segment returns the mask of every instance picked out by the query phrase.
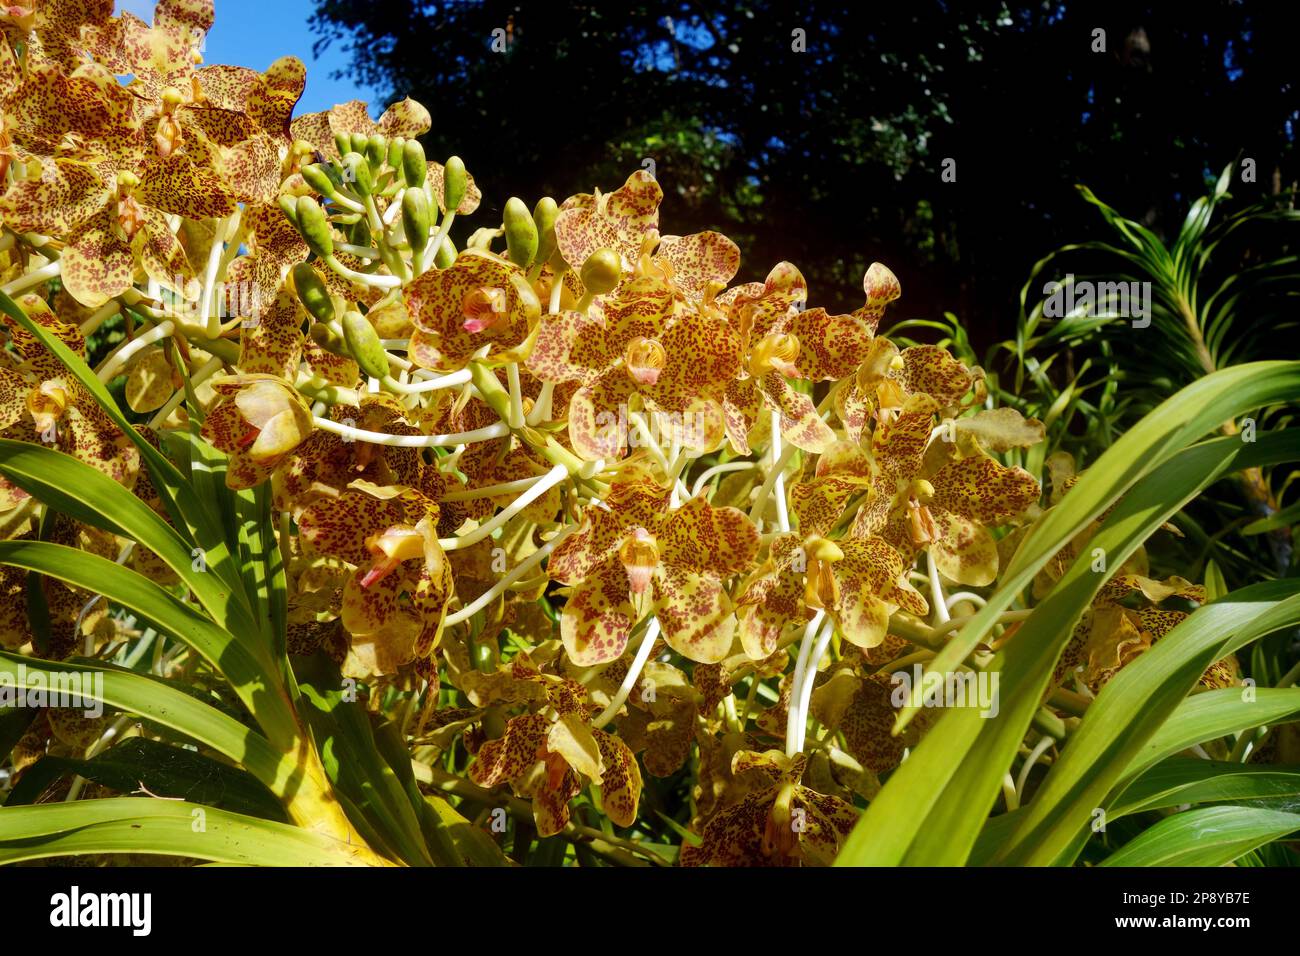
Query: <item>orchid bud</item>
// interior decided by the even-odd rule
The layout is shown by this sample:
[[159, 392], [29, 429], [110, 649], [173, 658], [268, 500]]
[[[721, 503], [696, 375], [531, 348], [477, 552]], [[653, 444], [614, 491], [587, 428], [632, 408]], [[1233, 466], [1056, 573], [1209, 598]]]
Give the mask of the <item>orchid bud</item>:
[[538, 236], [538, 247], [533, 259], [534, 263], [542, 263], [547, 261], [556, 249], [555, 224], [559, 210], [556, 201], [550, 197], [543, 197], [536, 205], [533, 212], [533, 218]]
[[325, 197], [333, 197], [336, 193], [336, 184], [329, 175], [324, 164], [309, 164], [302, 167], [300, 171], [307, 184], [315, 191]]
[[296, 224], [300, 233], [312, 252], [320, 258], [325, 259], [333, 255], [333, 238], [330, 225], [320, 205], [309, 196], [299, 196], [295, 204]]
[[334, 136], [334, 144], [340, 156], [345, 155], [352, 150], [351, 141], [349, 134], [343, 133], [336, 133]]
[[294, 266], [291, 272], [294, 288], [299, 299], [310, 314], [319, 322], [325, 323], [333, 321], [335, 317], [335, 307], [328, 290], [318, 272], [309, 263], [303, 262]]
[[407, 188], [402, 196], [402, 216], [405, 233], [413, 252], [417, 254], [422, 253], [429, 242], [430, 212], [427, 197], [422, 188]]
[[527, 268], [532, 261], [538, 247], [538, 232], [536, 224], [523, 201], [513, 196], [506, 203], [503, 213], [503, 223], [507, 244], [508, 258], [521, 268]]
[[310, 327], [309, 334], [313, 341], [329, 352], [347, 358], [347, 351], [346, 342], [341, 338], [328, 326], [320, 323], [315, 323]]
[[369, 138], [366, 134], [357, 132], [350, 134], [349, 145], [349, 149], [343, 152], [354, 152], [364, 155]]
[[373, 167], [378, 168], [384, 163], [388, 152], [388, 143], [386, 138], [378, 133], [374, 133], [368, 139], [364, 151], [365, 156]]
[[445, 237], [435, 253], [434, 264], [439, 269], [445, 269], [450, 267], [456, 260], [457, 253], [450, 237]]
[[622, 275], [622, 264], [619, 255], [612, 249], [607, 247], [594, 251], [584, 263], [580, 272], [580, 278], [589, 296], [608, 293], [617, 287]]
[[400, 169], [403, 152], [406, 141], [404, 137], [394, 137], [388, 141], [386, 160], [388, 166], [395, 170]]
[[343, 159], [343, 164], [345, 172], [345, 180], [352, 184], [356, 192], [363, 197], [371, 195], [373, 188], [373, 177], [371, 168], [365, 157], [358, 153], [353, 152], [346, 155]]
[[401, 158], [401, 167], [404, 178], [408, 186], [419, 188], [424, 185], [427, 174], [427, 162], [424, 150], [418, 140], [412, 139], [406, 141], [403, 147]]
[[292, 195], [283, 194], [278, 197], [278, 203], [285, 217], [293, 224], [295, 228], [299, 228], [299, 224], [296, 207], [296, 197]]
[[457, 155], [447, 159], [444, 169], [444, 208], [450, 212], [454, 212], [464, 197], [468, 187], [468, 178], [464, 163]]
[[358, 312], [348, 311], [342, 318], [344, 336], [350, 351], [363, 373], [369, 376], [382, 379], [390, 374], [387, 354], [373, 325]]

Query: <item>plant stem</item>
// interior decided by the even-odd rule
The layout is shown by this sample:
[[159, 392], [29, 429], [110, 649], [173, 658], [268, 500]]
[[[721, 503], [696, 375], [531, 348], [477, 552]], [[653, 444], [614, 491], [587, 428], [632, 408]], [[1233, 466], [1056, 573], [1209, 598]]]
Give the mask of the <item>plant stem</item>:
[[633, 660], [618, 691], [606, 707], [592, 722], [592, 726], [597, 729], [602, 728], [614, 718], [625, 702], [649, 658], [652, 649], [660, 633], [660, 625], [657, 618], [651, 621], [644, 635]]

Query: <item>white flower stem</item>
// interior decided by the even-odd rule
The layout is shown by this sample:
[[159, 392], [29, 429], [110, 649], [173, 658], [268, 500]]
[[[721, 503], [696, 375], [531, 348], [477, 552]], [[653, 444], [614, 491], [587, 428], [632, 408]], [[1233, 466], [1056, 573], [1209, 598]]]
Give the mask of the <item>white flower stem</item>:
[[165, 320], [157, 325], [133, 339], [126, 341], [103, 361], [96, 373], [100, 382], [106, 383], [116, 376], [132, 357], [150, 345], [173, 334], [175, 325], [169, 320]]
[[758, 522], [768, 499], [771, 495], [778, 481], [782, 476], [785, 467], [798, 449], [793, 444], [786, 444], [778, 459], [772, 464], [771, 468], [758, 492], [749, 514], [751, 520]]
[[553, 315], [559, 313], [561, 304], [563, 287], [563, 271], [554, 276], [548, 302], [548, 313]]
[[458, 611], [447, 616], [444, 623], [447, 627], [463, 622], [488, 605], [543, 561], [576, 527], [571, 527], [562, 531], [523, 561], [518, 566], [508, 573], [495, 585], [468, 605]]
[[215, 220], [213, 237], [204, 274], [198, 314], [205, 324], [205, 334], [208, 339], [218, 339], [222, 333], [220, 314], [211, 307], [218, 274], [224, 250], [224, 241], [228, 226], [231, 221], [228, 217]]
[[771, 453], [776, 476], [774, 488], [779, 525], [781, 532], [788, 532], [790, 528], [786, 500], [782, 454], [782, 441], [780, 427], [780, 413], [775, 410], [771, 411], [771, 428], [772, 432]]
[[791, 688], [790, 701], [787, 709], [786, 752], [787, 757], [792, 757], [798, 752], [799, 702], [804, 674], [816, 631], [820, 627], [825, 616], [824, 610], [817, 610], [805, 628], [796, 662], [796, 666]]
[[518, 362], [510, 362], [506, 367], [508, 388], [510, 399], [509, 411], [507, 422], [511, 429], [519, 429], [524, 426], [525, 420], [522, 402], [522, 392]]
[[111, 299], [102, 306], [80, 325], [80, 330], [84, 336], [90, 336], [106, 321], [119, 312], [123, 311], [123, 306], [115, 299]]
[[355, 271], [342, 264], [337, 258], [331, 255], [324, 260], [327, 265], [339, 275], [355, 283], [386, 290], [394, 289], [402, 284], [401, 278], [391, 275], [374, 275]]
[[61, 268], [61, 263], [57, 260], [38, 269], [17, 278], [3, 286], [3, 292], [12, 297], [59, 275]]
[[551, 488], [568, 477], [568, 469], [561, 465], [556, 465], [545, 475], [535, 479], [531, 487], [508, 506], [470, 532], [453, 538], [440, 539], [439, 542], [445, 551], [467, 547], [486, 537], [500, 527]]
[[660, 632], [660, 625], [657, 619], [652, 619], [644, 635], [633, 660], [617, 692], [606, 707], [592, 722], [592, 726], [597, 729], [602, 728], [611, 721], [622, 707], [645, 666]]
[[[828, 617], [824, 622], [819, 636], [805, 667], [801, 686], [797, 690], [799, 707], [796, 728], [796, 741], [795, 753], [801, 752], [804, 747], [811, 696], [816, 680], [818, 664], [828, 647], [834, 632], [834, 621]], [[796, 691], [792, 689], [792, 700]]]
[[698, 496], [706, 484], [715, 476], [725, 473], [747, 470], [757, 467], [757, 462], [744, 461], [742, 462], [732, 462], [716, 465], [711, 467], [700, 474], [693, 485], [691, 493], [692, 497]]
[[383, 379], [384, 388], [403, 394], [417, 394], [462, 385], [471, 381], [471, 373], [467, 370], [459, 370], [436, 378], [426, 379], [416, 382], [408, 383], [399, 381], [390, 377]]
[[944, 624], [951, 620], [937, 565], [932, 552], [927, 552], [927, 560], [932, 603], [936, 625]]
[[445, 493], [440, 497], [440, 501], [449, 501], [468, 500], [480, 497], [495, 497], [526, 490], [530, 488], [539, 480], [539, 477], [529, 477], [508, 482], [472, 488], [468, 488]]
[[509, 434], [508, 426], [501, 422], [471, 431], [436, 435], [397, 435], [354, 428], [325, 418], [313, 417], [314, 427], [357, 441], [392, 447], [439, 447], [473, 443], [503, 437]]
[[956, 604], [964, 602], [972, 603], [981, 608], [985, 606], [987, 602], [982, 596], [969, 591], [959, 591], [947, 596], [946, 605], [950, 613], [952, 609]]
[[533, 407], [526, 417], [526, 424], [534, 427], [551, 418], [553, 394], [555, 386], [553, 382], [543, 382]]
[[1018, 796], [1023, 796], [1026, 783], [1030, 772], [1037, 761], [1056, 741], [1051, 736], [1043, 736], [1029, 754], [1021, 768], [1016, 780], [1015, 789]]

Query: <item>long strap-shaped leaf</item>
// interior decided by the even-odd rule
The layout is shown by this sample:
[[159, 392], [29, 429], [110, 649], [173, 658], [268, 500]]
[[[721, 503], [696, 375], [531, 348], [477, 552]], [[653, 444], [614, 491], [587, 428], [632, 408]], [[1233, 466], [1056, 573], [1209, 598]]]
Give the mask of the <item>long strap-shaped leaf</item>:
[[273, 746], [265, 737], [219, 710], [171, 686], [162, 680], [111, 667], [81, 663], [52, 662], [0, 652], [0, 662], [15, 685], [28, 688], [69, 686], [67, 677], [81, 675], [78, 690], [87, 701], [99, 701], [110, 707], [145, 718], [156, 724], [170, 729], [229, 758], [244, 767], [275, 793], [283, 795], [291, 783], [296, 764], [281, 750]]
[[126, 797], [0, 809], [0, 864], [53, 857], [105, 853], [144, 853], [188, 857], [233, 864], [269, 866], [335, 866], [366, 865], [370, 860], [366, 850], [301, 828], [185, 802]]
[[0, 439], [0, 473], [43, 503], [78, 520], [133, 539], [156, 554], [182, 579], [217, 623], [238, 637], [256, 638], [258, 628], [245, 606], [219, 576], [208, 570], [197, 570], [191, 545], [137, 497], [103, 473], [62, 452], [29, 443]]
[[1122, 796], [1106, 807], [1107, 822], [1135, 813], [1190, 804], [1300, 797], [1300, 766], [1216, 761], [1190, 757], [1172, 757], [1151, 768], [1123, 790]]
[[[963, 863], [995, 798], [1047, 685], [1076, 622], [1109, 576], [1092, 571], [1090, 553], [1081, 556], [1030, 618], [1023, 623], [1012, 643], [989, 665], [1001, 671], [1001, 711], [996, 719], [983, 721], [975, 710], [961, 710], [949, 715], [977, 738], [959, 760], [947, 791], [942, 793], [904, 861], [911, 865]], [[1110, 569], [1119, 568], [1144, 540], [1205, 487], [1228, 471], [1264, 461], [1287, 461], [1300, 455], [1300, 431], [1266, 435], [1257, 443], [1244, 444], [1235, 438], [1216, 439], [1186, 450], [1128, 493], [1088, 544], [1105, 552]]]
[[221, 672], [273, 741], [286, 747], [295, 744], [299, 733], [295, 715], [268, 654], [234, 640], [233, 636], [142, 575], [106, 559], [75, 548], [41, 541], [0, 541], [0, 563], [38, 572], [102, 596], [131, 611], [159, 632], [172, 635], [193, 648], [216, 669]]
[[1222, 689], [1197, 694], [1182, 701], [1158, 732], [1148, 740], [1120, 776], [1121, 785], [1137, 776], [1164, 759], [1205, 741], [1225, 736], [1247, 727], [1290, 722], [1300, 719], [1300, 687], [1255, 689], [1253, 701], [1245, 697], [1240, 689]]
[[1232, 649], [1229, 644], [1241, 646], [1300, 621], [1300, 579], [1264, 583], [1235, 593], [1200, 609], [1113, 677], [1094, 701], [1035, 796], [1019, 818], [1018, 826], [1007, 842], [998, 861], [1018, 865], [1041, 865], [1054, 861], [1090, 819], [1133, 758], [1194, 687], [1204, 669]]
[[1195, 809], [1166, 818], [1142, 833], [1104, 861], [1101, 866], [1149, 867], [1156, 866], [1215, 867], [1225, 865], [1264, 844], [1300, 830], [1300, 814], [1250, 807], [1227, 806]]
[[[989, 666], [1000, 671], [1001, 710], [996, 718], [983, 720], [975, 709], [950, 710], [874, 799], [837, 860], [841, 865], [954, 864], [965, 860], [996, 797], [1003, 776], [1033, 716], [1056, 661], [1077, 620], [1107, 578], [1091, 571], [1090, 561], [1080, 559], [1021, 626], [1014, 641]], [[1300, 440], [1288, 433], [1246, 444], [1231, 438], [1213, 440], [1186, 451], [1128, 493], [1090, 544], [1104, 549], [1111, 568], [1118, 568], [1146, 537], [1195, 494], [1228, 469], [1293, 458], [1300, 449]], [[1055, 509], [1044, 521], [1065, 513], [1066, 537], [1048, 543], [1043, 560], [1029, 565], [995, 594], [988, 606], [1000, 612], [1052, 553], [1063, 547], [1078, 530], [1069, 519], [1072, 510]], [[1071, 496], [1090, 478], [1094, 489], [1114, 478], [1104, 472], [1093, 478], [1090, 470], [1071, 491]], [[963, 642], [969, 630], [992, 622], [982, 611], [952, 642]], [[1300, 373], [1300, 363], [1288, 363], [1293, 374]]]
[[[960, 665], [986, 636], [1003, 610], [1024, 590], [1047, 561], [1127, 491], [1196, 440], [1219, 427], [1225, 421], [1262, 406], [1292, 400], [1300, 391], [1300, 362], [1257, 362], [1233, 367], [1206, 376], [1177, 393], [1146, 416], [1085, 471], [1070, 491], [1069, 507], [1051, 509], [1026, 536], [1002, 577], [1001, 585], [985, 606], [934, 658], [927, 669], [948, 672]], [[915, 699], [900, 713], [900, 725], [909, 722], [920, 705]]]
[[[155, 448], [128, 422], [105, 387], [87, 364], [61, 341], [35, 322], [5, 293], [0, 292], [0, 310], [28, 331], [62, 362], [121, 431], [137, 446], [162, 501], [177, 529], [185, 528], [208, 557], [208, 563], [217, 573], [228, 574], [227, 548], [220, 523], [177, 468]], [[250, 612], [252, 607], [237, 578], [227, 577], [225, 582]]]

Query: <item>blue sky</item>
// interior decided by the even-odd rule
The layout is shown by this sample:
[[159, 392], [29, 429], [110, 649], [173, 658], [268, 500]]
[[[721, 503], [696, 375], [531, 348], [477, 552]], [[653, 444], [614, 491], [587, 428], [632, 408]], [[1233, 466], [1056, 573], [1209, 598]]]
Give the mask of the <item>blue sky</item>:
[[[313, 0], [215, 0], [216, 21], [208, 35], [204, 59], [209, 64], [223, 63], [250, 67], [261, 71], [280, 56], [295, 55], [307, 65], [307, 87], [294, 115], [322, 110], [356, 97], [371, 102], [373, 113], [382, 112], [376, 93], [357, 86], [351, 79], [335, 80], [329, 75], [347, 64], [347, 58], [336, 43], [327, 50], [319, 60], [312, 56], [312, 45], [318, 37], [306, 24], [315, 7]], [[117, 0], [117, 10], [130, 12], [149, 23], [152, 19], [153, 0]]]

